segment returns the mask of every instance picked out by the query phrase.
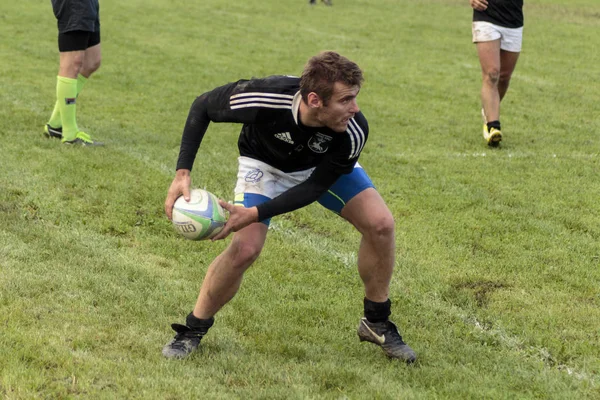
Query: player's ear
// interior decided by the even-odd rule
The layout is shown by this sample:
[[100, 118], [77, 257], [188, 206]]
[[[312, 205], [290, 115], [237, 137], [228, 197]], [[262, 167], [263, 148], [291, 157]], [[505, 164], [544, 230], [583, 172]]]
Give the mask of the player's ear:
[[321, 98], [314, 92], [310, 92], [307, 97], [308, 97], [308, 106], [311, 108], [318, 108], [322, 106], [323, 104]]

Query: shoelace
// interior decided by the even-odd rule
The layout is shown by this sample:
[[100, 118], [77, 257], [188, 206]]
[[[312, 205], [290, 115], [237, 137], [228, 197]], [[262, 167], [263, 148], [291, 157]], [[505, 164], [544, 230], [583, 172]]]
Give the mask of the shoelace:
[[179, 349], [183, 349], [183, 348], [187, 347], [187, 345], [188, 341], [192, 340], [195, 338], [201, 339], [201, 335], [199, 334], [195, 334], [191, 332], [181, 332], [176, 335], [171, 345], [171, 347]]
[[385, 344], [392, 345], [396, 344], [400, 345], [404, 345], [407, 344], [403, 341], [402, 337], [393, 323], [388, 323], [386, 327], [386, 331], [388, 331], [384, 333], [389, 333], [389, 335], [386, 335], [386, 339], [388, 339]]
[[397, 334], [392, 334], [389, 341], [388, 340], [387, 344], [396, 345], [394, 344], [400, 345], [404, 345], [406, 344], [403, 340], [401, 335]]

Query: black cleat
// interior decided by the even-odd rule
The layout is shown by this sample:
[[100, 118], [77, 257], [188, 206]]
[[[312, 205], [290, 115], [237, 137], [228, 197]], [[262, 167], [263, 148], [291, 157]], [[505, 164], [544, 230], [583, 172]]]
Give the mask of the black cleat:
[[47, 124], [44, 127], [44, 135], [48, 138], [55, 138], [62, 139], [62, 127], [60, 128], [54, 128]]
[[175, 337], [166, 345], [162, 348], [162, 354], [167, 358], [181, 359], [186, 357], [194, 351], [198, 346], [203, 336], [203, 333], [191, 330], [192, 329], [184, 325], [176, 324], [172, 324], [171, 326], [177, 333]]
[[389, 320], [384, 322], [372, 323], [363, 317], [360, 321], [358, 329], [358, 334], [360, 341], [367, 341], [380, 346], [388, 357], [402, 360], [408, 363], [413, 363], [416, 359], [416, 354], [403, 340], [395, 324]]
[[163, 347], [162, 354], [167, 358], [181, 359], [186, 357], [197, 349], [202, 338], [207, 332], [214, 322], [213, 318], [206, 320], [201, 320], [202, 325], [198, 327], [192, 328], [188, 326], [179, 324], [172, 324], [171, 326], [177, 333], [171, 341]]

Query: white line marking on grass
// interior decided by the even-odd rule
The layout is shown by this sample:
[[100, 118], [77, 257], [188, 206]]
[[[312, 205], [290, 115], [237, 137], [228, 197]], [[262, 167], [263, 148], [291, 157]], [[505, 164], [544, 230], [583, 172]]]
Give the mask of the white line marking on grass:
[[229, 17], [236, 17], [242, 19], [246, 19], [250, 18], [250, 15], [245, 13], [237, 12], [232, 12], [224, 10], [219, 10], [211, 9], [210, 13], [213, 15], [221, 15]]
[[[462, 319], [468, 324], [472, 325], [479, 331], [495, 339], [504, 346], [516, 352], [523, 353], [525, 357], [540, 360], [546, 365], [554, 366], [555, 360], [549, 350], [543, 347], [526, 346], [520, 338], [511, 335], [499, 328], [487, 328], [482, 324], [473, 316], [467, 316], [461, 315]], [[564, 364], [555, 364], [556, 368], [560, 371], [565, 372], [569, 375], [583, 381], [588, 381], [594, 384], [600, 383], [600, 379], [597, 375], [578, 371]]]
[[[588, 159], [594, 159], [600, 157], [600, 153], [580, 153], [562, 154], [548, 153], [544, 154], [529, 152], [509, 152], [507, 153], [499, 152], [492, 153], [494, 157], [519, 158], [537, 158], [541, 159], [546, 158], [575, 159], [575, 160]], [[488, 156], [488, 153], [484, 152], [475, 152], [471, 153], [454, 153], [449, 156], [455, 157], [466, 158], [470, 157], [475, 158], [479, 158]], [[402, 158], [407, 158], [407, 154], [402, 154]]]
[[535, 76], [531, 76], [523, 74], [518, 73], [512, 75], [511, 79], [516, 80], [521, 80], [530, 84], [532, 84], [538, 86], [556, 86], [555, 82], [540, 78]]
[[305, 27], [303, 30], [310, 33], [317, 35], [321, 37], [327, 37], [329, 41], [332, 38], [348, 41], [349, 40], [348, 36], [344, 35], [339, 35], [333, 34], [315, 29]]
[[316, 234], [300, 228], [292, 227], [284, 227], [282, 222], [272, 221], [270, 225], [269, 229], [277, 232], [283, 236], [291, 239], [296, 244], [304, 245], [311, 248], [314, 253], [322, 254], [326, 256], [332, 256], [342, 263], [347, 268], [355, 268], [357, 264], [357, 255], [355, 251], [349, 252], [343, 252], [336, 249], [338, 247], [337, 240], [334, 240], [322, 235]]
[[[526, 74], [520, 73], [516, 73], [512, 75], [511, 79], [515, 80], [521, 80], [528, 83], [539, 86], [555, 86], [556, 82], [548, 80], [535, 76], [531, 76]], [[465, 63], [461, 63], [461, 67], [468, 69], [479, 69], [481, 68], [479, 64]]]
[[170, 166], [163, 163], [158, 162], [146, 154], [136, 150], [131, 149], [131, 147], [124, 147], [114, 146], [113, 148], [117, 151], [130, 157], [138, 161], [154, 170], [164, 173], [169, 176], [174, 176], [175, 171], [174, 166]]

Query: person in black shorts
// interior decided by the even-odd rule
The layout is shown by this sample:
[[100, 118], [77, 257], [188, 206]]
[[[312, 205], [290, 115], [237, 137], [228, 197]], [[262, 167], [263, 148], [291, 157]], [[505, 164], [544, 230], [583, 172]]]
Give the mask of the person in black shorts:
[[51, 0], [58, 27], [58, 45], [60, 57], [59, 71], [57, 77], [56, 100], [53, 112], [48, 122], [44, 127], [44, 133], [47, 137], [60, 138], [64, 144], [101, 145], [103, 144], [93, 140], [89, 134], [79, 130], [76, 119], [76, 100], [84, 85], [91, 75], [100, 67], [101, 59], [99, 4], [98, 0]]
[[387, 356], [411, 363], [416, 359], [415, 352], [403, 341], [395, 324], [388, 319], [391, 313], [390, 283], [395, 262], [394, 219], [386, 204], [361, 166], [357, 162], [369, 134], [369, 126], [356, 101], [364, 77], [357, 64], [334, 52], [323, 52], [308, 61], [300, 78], [288, 76], [272, 76], [260, 79], [240, 80], [214, 89], [197, 97], [192, 105], [183, 131], [176, 173], [165, 200], [165, 212], [171, 220], [174, 202], [181, 194], [189, 202], [191, 181], [190, 174], [200, 143], [211, 122], [231, 122], [243, 124], [238, 141], [238, 174], [234, 204], [218, 201], [230, 214], [224, 229], [212, 240], [222, 239], [235, 232], [230, 244], [208, 267], [195, 307], [187, 317], [185, 325], [172, 324], [177, 336], [162, 348], [166, 358], [184, 358], [196, 349], [201, 339], [213, 324], [215, 314], [234, 297], [240, 286], [245, 272], [259, 256], [265, 242], [271, 218], [317, 202], [350, 222], [362, 235], [358, 256], [358, 271], [365, 287], [364, 316], [359, 322], [358, 339], [380, 345]]
[[521, 51], [523, 31], [523, 0], [470, 0], [470, 4], [473, 9], [473, 16], [472, 31], [473, 41], [476, 45], [481, 66], [483, 80], [481, 92], [482, 110], [482, 116], [484, 120], [483, 136], [489, 146], [497, 147], [502, 139], [500, 119], [500, 103], [507, 91], [512, 74], [514, 70]]

